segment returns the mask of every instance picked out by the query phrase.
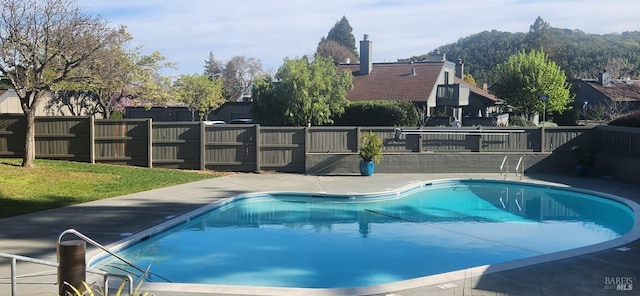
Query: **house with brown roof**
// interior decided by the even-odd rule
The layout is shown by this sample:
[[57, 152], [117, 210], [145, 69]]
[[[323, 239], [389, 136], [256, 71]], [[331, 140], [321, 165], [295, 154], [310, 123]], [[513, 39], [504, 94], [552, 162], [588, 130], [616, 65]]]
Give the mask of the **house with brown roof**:
[[[591, 117], [603, 117], [603, 115], [619, 115], [640, 109], [640, 81], [627, 79], [612, 79], [611, 75], [605, 71], [598, 74], [598, 79], [581, 79], [571, 80], [572, 88], [572, 92], [576, 95], [575, 100], [577, 105], [581, 106], [581, 114], [588, 119], [606, 119], [604, 118], [588, 118]], [[607, 113], [619, 113], [617, 114], [605, 114]]]
[[457, 64], [446, 60], [446, 54], [438, 54], [430, 56], [426, 61], [414, 62], [372, 63], [372, 43], [365, 34], [364, 40], [360, 41], [360, 63], [356, 64], [351, 63], [338, 65], [338, 70], [349, 70], [353, 75], [353, 89], [347, 93], [347, 100], [354, 101], [389, 100], [398, 101], [409, 101], [415, 104], [418, 110], [424, 110], [427, 125], [447, 125], [456, 117], [464, 123], [464, 118], [489, 116], [499, 101], [496, 97], [481, 89], [462, 80], [463, 66], [462, 60]]

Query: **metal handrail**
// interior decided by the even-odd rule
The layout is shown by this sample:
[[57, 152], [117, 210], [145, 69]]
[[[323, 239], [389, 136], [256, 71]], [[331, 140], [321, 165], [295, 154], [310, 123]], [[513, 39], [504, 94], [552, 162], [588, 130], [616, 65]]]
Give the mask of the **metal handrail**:
[[[507, 162], [508, 156], [505, 156], [503, 159], [502, 163], [500, 167], [500, 174], [503, 175], [505, 180], [508, 178], [508, 164]], [[507, 164], [507, 167], [506, 174], [502, 173], [506, 171], [504, 171], [505, 164]]]
[[524, 171], [524, 165], [522, 165], [522, 170], [521, 174], [518, 174], [519, 170], [520, 167], [523, 162], [524, 155], [523, 157], [522, 155], [519, 159], [518, 163], [515, 169], [515, 173], [517, 177], [519, 175], [521, 181], [523, 179]]
[[[59, 267], [59, 264], [56, 262], [52, 262], [34, 258], [18, 255], [9, 254], [5, 253], [0, 253], [0, 257], [11, 259], [11, 296], [17, 296], [17, 261], [27, 262], [42, 265], [54, 267]], [[87, 272], [103, 276], [103, 285], [105, 293], [108, 293], [108, 278], [113, 277], [119, 278], [124, 281], [128, 281], [128, 292], [130, 296], [132, 295], [133, 291], [133, 279], [131, 275], [127, 275], [117, 274], [107, 272], [97, 269], [91, 268], [87, 268]]]
[[147, 271], [137, 266], [118, 255], [112, 252], [105, 247], [93, 240], [87, 236], [74, 229], [69, 229], [62, 232], [59, 236], [57, 241], [57, 245], [59, 245], [61, 241], [63, 236], [67, 234], [72, 234], [81, 239], [89, 243], [105, 252], [123, 262], [144, 274], [148, 272]]

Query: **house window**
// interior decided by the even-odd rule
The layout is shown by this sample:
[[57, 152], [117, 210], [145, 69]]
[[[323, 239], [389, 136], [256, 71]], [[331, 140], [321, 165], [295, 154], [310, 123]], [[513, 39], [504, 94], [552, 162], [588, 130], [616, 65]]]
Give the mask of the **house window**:
[[445, 78], [444, 84], [447, 85], [449, 84], [449, 72], [445, 71], [444, 73], [445, 75], [444, 79]]

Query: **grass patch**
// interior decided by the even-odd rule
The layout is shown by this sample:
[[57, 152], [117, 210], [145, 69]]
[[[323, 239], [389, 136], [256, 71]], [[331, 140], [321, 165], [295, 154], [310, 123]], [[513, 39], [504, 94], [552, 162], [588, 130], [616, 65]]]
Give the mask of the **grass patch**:
[[20, 166], [22, 159], [0, 158], [0, 218], [8, 217], [91, 201], [159, 188], [217, 177], [219, 174], [209, 172], [163, 169], [154, 169], [126, 166], [122, 166], [36, 159], [34, 168], [25, 168]]

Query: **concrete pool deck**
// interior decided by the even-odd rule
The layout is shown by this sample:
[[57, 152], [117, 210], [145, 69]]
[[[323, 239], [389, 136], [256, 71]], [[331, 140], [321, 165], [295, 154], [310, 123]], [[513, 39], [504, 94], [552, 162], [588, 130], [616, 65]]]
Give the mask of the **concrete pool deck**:
[[[249, 174], [237, 173], [222, 177], [128, 195], [57, 209], [9, 218], [0, 219], [0, 252], [31, 257], [56, 262], [55, 241], [64, 230], [73, 228], [106, 246], [121, 240], [129, 233], [137, 233], [212, 202], [228, 197], [246, 193], [268, 191], [324, 192], [333, 193], [364, 193], [384, 191], [413, 183], [432, 180], [465, 178], [484, 179], [503, 179], [499, 174], [376, 174], [370, 177], [351, 175], [319, 176], [293, 174]], [[623, 252], [613, 248], [560, 260], [480, 275], [469, 270], [463, 277], [443, 277], [439, 280], [418, 287], [404, 288], [400, 286], [381, 293], [377, 292], [371, 295], [394, 294], [404, 296], [429, 295], [639, 295], [640, 288], [640, 251], [640, 239], [622, 245], [631, 249]], [[526, 175], [523, 181], [540, 182], [552, 182], [617, 195], [640, 203], [640, 184], [630, 184], [606, 178], [579, 178], [563, 175]], [[55, 295], [57, 291], [55, 268], [48, 268], [28, 263], [18, 263], [18, 275], [31, 275], [20, 279], [16, 295]], [[265, 295], [256, 288], [247, 287], [219, 293], [203, 287], [193, 292], [173, 291], [151, 291], [156, 296], [175, 295], [195, 296], [214, 295]], [[8, 260], [0, 257], [0, 295], [10, 295], [9, 275], [10, 271]], [[631, 290], [620, 291], [611, 283], [618, 281], [632, 282]], [[288, 295], [292, 290], [283, 291], [272, 295]], [[353, 295], [362, 292], [353, 290], [342, 294]], [[335, 295], [318, 291], [312, 295]], [[512, 174], [510, 180], [519, 180]], [[72, 235], [64, 239], [75, 239]], [[88, 252], [95, 250], [88, 246]]]

